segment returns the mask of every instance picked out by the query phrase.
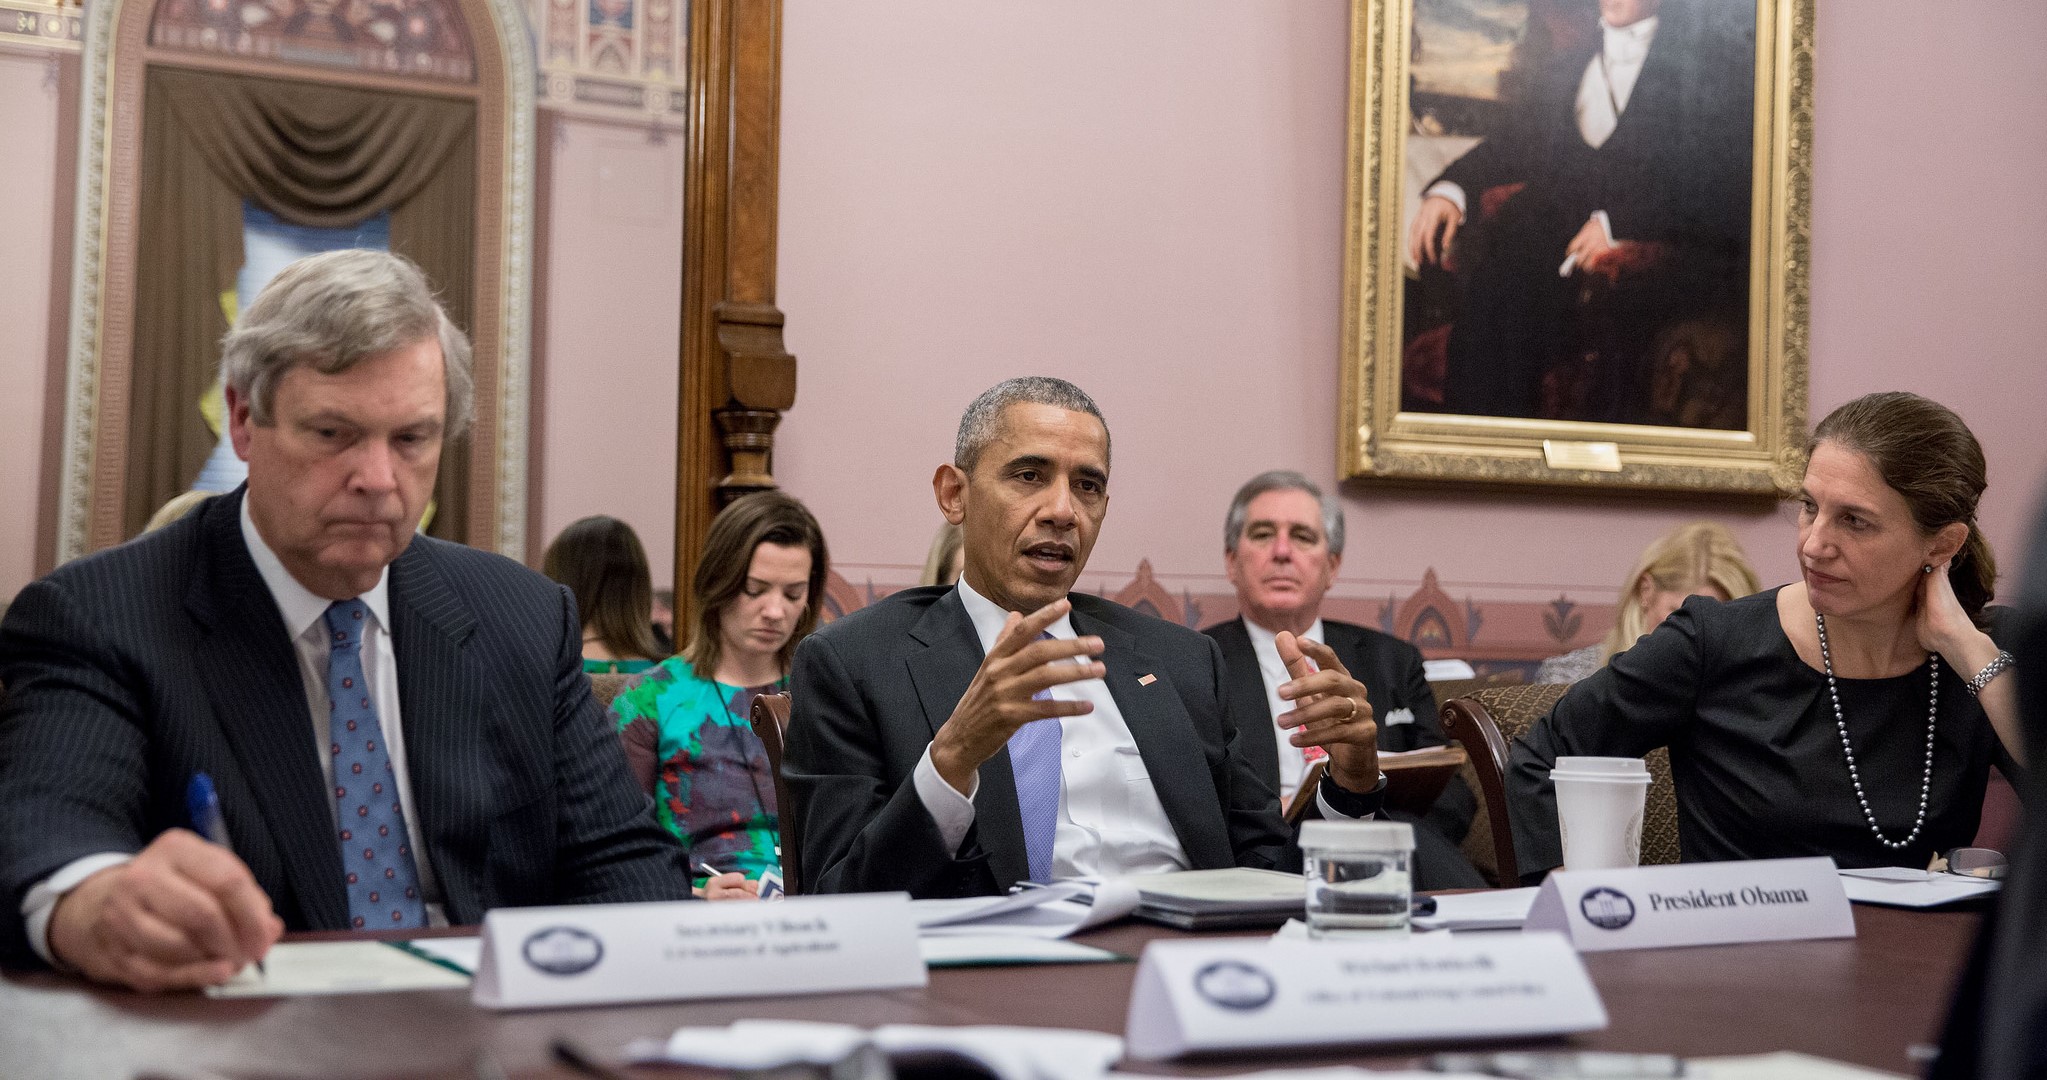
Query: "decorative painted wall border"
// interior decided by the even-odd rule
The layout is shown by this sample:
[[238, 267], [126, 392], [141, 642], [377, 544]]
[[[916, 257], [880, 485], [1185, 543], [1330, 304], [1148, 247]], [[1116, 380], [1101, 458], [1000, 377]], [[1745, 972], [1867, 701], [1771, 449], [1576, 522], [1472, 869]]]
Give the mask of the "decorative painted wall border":
[[691, 0], [527, 0], [539, 64], [538, 105], [568, 115], [634, 123], [672, 131], [686, 130], [690, 110], [689, 59]]
[[[1428, 659], [1466, 659], [1484, 675], [1515, 671], [1530, 677], [1539, 661], [1601, 640], [1614, 621], [1616, 606], [1611, 600], [1584, 604], [1563, 594], [1544, 602], [1524, 600], [1474, 600], [1471, 596], [1453, 597], [1431, 568], [1417, 586], [1380, 597], [1330, 595], [1323, 603], [1324, 617], [1374, 628], [1416, 645]], [[1235, 593], [1182, 589], [1176, 594], [1160, 582], [1148, 558], [1120, 585], [1086, 590], [1168, 621], [1198, 629], [1239, 616]], [[864, 579], [857, 586], [834, 568], [827, 576], [824, 603], [826, 622], [857, 610], [909, 585], [893, 581], [878, 583], [870, 572], [854, 571]]]
[[81, 3], [64, 0], [5, 0], [0, 5], [0, 46], [12, 45], [67, 52], [80, 52], [86, 14]]

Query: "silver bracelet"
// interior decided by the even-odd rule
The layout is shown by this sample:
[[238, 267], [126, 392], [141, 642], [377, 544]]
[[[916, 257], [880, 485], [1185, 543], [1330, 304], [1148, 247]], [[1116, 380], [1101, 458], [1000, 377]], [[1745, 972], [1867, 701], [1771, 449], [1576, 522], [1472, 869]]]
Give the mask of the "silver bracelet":
[[1973, 698], [1978, 696], [1983, 688], [2014, 663], [2014, 656], [2008, 651], [2001, 651], [1964, 685]]

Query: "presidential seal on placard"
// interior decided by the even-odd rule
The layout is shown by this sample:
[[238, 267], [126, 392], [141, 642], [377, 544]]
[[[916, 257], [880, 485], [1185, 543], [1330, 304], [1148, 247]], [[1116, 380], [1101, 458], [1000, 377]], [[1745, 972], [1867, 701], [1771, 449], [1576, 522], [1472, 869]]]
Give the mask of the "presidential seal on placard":
[[1630, 924], [1636, 915], [1635, 905], [1627, 895], [1608, 887], [1595, 887], [1585, 893], [1580, 902], [1581, 911], [1587, 921], [1597, 927], [1607, 930], [1618, 930]]
[[1270, 975], [1253, 965], [1238, 960], [1221, 960], [1200, 968], [1193, 980], [1195, 991], [1204, 999], [1220, 1007], [1236, 1011], [1255, 1011], [1270, 1003], [1276, 994], [1276, 983]]
[[525, 939], [521, 952], [526, 962], [536, 970], [553, 976], [572, 976], [588, 971], [600, 963], [604, 954], [603, 943], [595, 935], [576, 927], [554, 926], [536, 931]]

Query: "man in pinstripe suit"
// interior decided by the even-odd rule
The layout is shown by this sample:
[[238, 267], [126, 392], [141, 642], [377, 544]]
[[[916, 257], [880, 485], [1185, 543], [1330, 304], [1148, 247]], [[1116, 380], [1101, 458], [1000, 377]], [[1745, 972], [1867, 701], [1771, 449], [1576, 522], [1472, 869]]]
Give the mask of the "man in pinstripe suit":
[[[392, 255], [356, 250], [312, 257], [285, 269], [223, 343], [231, 435], [250, 468], [246, 487], [143, 539], [69, 564], [20, 593], [0, 634], [0, 889], [21, 918], [0, 917], [0, 959], [51, 962], [100, 980], [151, 990], [222, 982], [263, 954], [284, 929], [402, 928], [437, 922], [476, 923], [491, 906], [685, 899], [690, 893], [685, 853], [656, 825], [580, 668], [580, 623], [567, 590], [503, 558], [416, 536], [446, 438], [459, 436], [470, 412], [469, 349], [414, 266]], [[188, 832], [187, 786], [202, 772], [217, 786], [226, 847]]]

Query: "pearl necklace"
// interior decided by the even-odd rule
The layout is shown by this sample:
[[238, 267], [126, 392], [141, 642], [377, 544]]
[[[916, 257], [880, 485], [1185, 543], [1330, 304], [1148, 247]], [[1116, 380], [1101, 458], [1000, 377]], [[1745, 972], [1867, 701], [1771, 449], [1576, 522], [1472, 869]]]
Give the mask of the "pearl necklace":
[[1880, 844], [1894, 850], [1905, 848], [1919, 836], [1925, 824], [1929, 806], [1935, 747], [1939, 662], [1938, 653], [1928, 653], [1928, 666], [1930, 673], [1928, 723], [1924, 771], [1917, 815], [1911, 832], [1902, 840], [1893, 841], [1884, 836], [1864, 792], [1845, 722], [1833, 671], [1823, 615], [1815, 613], [1819, 642], [1833, 710], [1851, 781], [1866, 822]]

